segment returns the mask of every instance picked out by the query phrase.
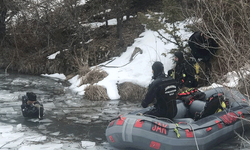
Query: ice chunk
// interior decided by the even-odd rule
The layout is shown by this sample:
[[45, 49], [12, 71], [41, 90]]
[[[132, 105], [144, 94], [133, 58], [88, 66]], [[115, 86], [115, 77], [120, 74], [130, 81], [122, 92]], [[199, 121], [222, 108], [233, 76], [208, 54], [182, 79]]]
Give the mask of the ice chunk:
[[48, 123], [52, 123], [53, 121], [49, 119], [45, 118], [47, 119], [40, 120], [39, 122]]
[[34, 136], [25, 137], [25, 138], [27, 141], [31, 141], [36, 142], [44, 141], [48, 138], [46, 136], [36, 135]]
[[28, 119], [28, 121], [33, 122], [37, 122], [41, 121], [37, 118], [31, 118], [33, 119]]
[[119, 114], [119, 110], [113, 110], [109, 109], [105, 109], [104, 108], [103, 113], [107, 115], [112, 114]]
[[39, 125], [38, 128], [40, 130], [45, 130], [46, 128], [46, 126], [44, 125]]
[[16, 127], [16, 131], [22, 131], [23, 130], [22, 125], [23, 124], [18, 124]]
[[66, 117], [67, 119], [72, 120], [78, 120], [78, 118], [76, 117]]
[[50, 133], [50, 135], [58, 136], [60, 133], [61, 132], [53, 132], [55, 133]]
[[15, 79], [10, 83], [13, 85], [26, 85], [30, 84], [30, 80], [28, 79], [21, 78], [17, 78]]

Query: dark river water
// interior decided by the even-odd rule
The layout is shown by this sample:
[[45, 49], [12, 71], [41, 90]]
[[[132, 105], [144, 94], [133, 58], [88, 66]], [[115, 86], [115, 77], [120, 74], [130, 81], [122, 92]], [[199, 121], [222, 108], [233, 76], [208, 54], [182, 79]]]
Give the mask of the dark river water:
[[[4, 73], [4, 70], [0, 70], [0, 108], [1, 106], [0, 115], [0, 122], [14, 125], [21, 124], [26, 126], [29, 128], [47, 136], [55, 136], [60, 139], [69, 139], [75, 142], [86, 141], [90, 141], [94, 142], [102, 148], [100, 149], [112, 150], [116, 149], [109, 146], [105, 137], [105, 130], [110, 120], [121, 114], [124, 114], [134, 110], [139, 109], [137, 104], [121, 102], [119, 100], [103, 101], [102, 102], [90, 101], [73, 92], [69, 88], [70, 84], [66, 81], [41, 76], [25, 75], [12, 72]], [[20, 97], [28, 91], [31, 91], [37, 94], [38, 100], [43, 103], [45, 110], [45, 115], [43, 120], [31, 120], [23, 118], [20, 109], [21, 102]], [[232, 137], [231, 139], [213, 148], [212, 150], [233, 150], [238, 149], [245, 150], [250, 149], [250, 147], [248, 143], [241, 140], [237, 137]], [[245, 135], [250, 138], [250, 133], [246, 131]], [[54, 135], [48, 133], [55, 133]]]

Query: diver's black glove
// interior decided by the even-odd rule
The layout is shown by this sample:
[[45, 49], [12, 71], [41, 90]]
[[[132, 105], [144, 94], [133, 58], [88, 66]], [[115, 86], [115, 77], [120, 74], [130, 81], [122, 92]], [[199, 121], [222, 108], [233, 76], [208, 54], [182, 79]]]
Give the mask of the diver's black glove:
[[142, 100], [141, 106], [144, 108], [146, 108], [148, 105], [143, 101]]
[[173, 76], [174, 69], [170, 69], [169, 71], [168, 69], [168, 76], [174, 77]]
[[22, 105], [26, 105], [27, 103], [27, 97], [26, 96], [22, 96]]

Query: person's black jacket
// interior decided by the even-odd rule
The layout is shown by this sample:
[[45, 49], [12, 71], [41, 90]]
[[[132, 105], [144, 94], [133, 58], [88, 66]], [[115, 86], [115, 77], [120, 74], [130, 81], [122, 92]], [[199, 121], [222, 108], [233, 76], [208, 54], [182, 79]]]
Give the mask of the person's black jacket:
[[178, 87], [181, 88], [184, 86], [187, 87], [191, 88], [192, 87], [196, 87], [197, 85], [198, 84], [196, 79], [195, 78], [196, 73], [194, 67], [191, 63], [192, 62], [189, 62], [185, 60], [180, 60], [182, 61], [177, 62], [176, 67], [174, 69], [174, 77], [175, 79], [178, 83]]
[[212, 56], [213, 53], [214, 55], [218, 48], [218, 44], [217, 43], [214, 39], [210, 38], [206, 39], [202, 33], [203, 32], [197, 31], [190, 36], [188, 43], [191, 49], [191, 53], [193, 56], [193, 57], [197, 59], [202, 58], [202, 61], [206, 62], [210, 61], [210, 59]]
[[149, 86], [148, 91], [144, 99], [141, 104], [145, 109], [150, 103], [154, 102], [153, 101], [155, 97], [157, 101], [155, 105], [154, 103], [154, 106], [157, 111], [155, 115], [159, 117], [164, 117], [172, 119], [176, 115], [177, 111], [176, 100], [176, 94], [177, 90], [176, 81], [172, 78], [168, 76], [169, 77], [165, 77], [165, 74], [163, 74], [155, 79]]
[[158, 68], [155, 69], [153, 64], [154, 75], [153, 77], [154, 81], [149, 85], [147, 94], [146, 94], [145, 98], [142, 102], [141, 104], [143, 108], [145, 108], [156, 99], [157, 100], [156, 104], [154, 104], [155, 109], [147, 114], [156, 115], [154, 116], [162, 117], [166, 117], [171, 119], [175, 116], [177, 112], [176, 99], [177, 89], [176, 82], [172, 77], [168, 76], [166, 76], [163, 70], [163, 65], [160, 69]]
[[198, 85], [198, 82], [196, 78], [196, 70], [194, 66], [194, 62], [192, 61], [188, 61], [183, 57], [183, 53], [179, 51], [175, 52], [174, 55], [175, 56], [174, 60], [176, 64], [174, 68], [168, 71], [168, 75], [175, 79], [179, 88], [188, 87], [188, 88], [195, 87]]
[[21, 108], [22, 114], [24, 117], [31, 118], [41, 118], [43, 117], [44, 109], [42, 104], [41, 104], [37, 101], [34, 102], [36, 103], [29, 105], [28, 106], [27, 101], [28, 99], [26, 95], [24, 96], [22, 96], [22, 103]]

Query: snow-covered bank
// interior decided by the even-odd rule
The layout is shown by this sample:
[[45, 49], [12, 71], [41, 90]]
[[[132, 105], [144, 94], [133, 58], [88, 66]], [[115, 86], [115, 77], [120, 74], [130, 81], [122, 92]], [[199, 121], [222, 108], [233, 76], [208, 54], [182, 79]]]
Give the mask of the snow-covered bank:
[[[161, 61], [164, 65], [166, 72], [173, 67], [172, 55], [168, 53], [172, 48], [176, 48], [176, 45], [166, 42], [168, 41], [163, 41], [157, 36], [159, 36], [157, 32], [149, 30], [147, 30], [141, 34], [139, 38], [135, 39], [135, 41], [133, 45], [127, 48], [126, 52], [125, 52], [119, 57], [115, 57], [113, 61], [109, 63], [105, 62], [103, 63], [101, 69], [105, 70], [109, 74], [106, 78], [96, 84], [101, 85], [107, 89], [108, 96], [112, 99], [120, 99], [117, 88], [117, 84], [125, 82], [131, 82], [139, 85], [145, 87], [151, 82], [152, 71], [151, 67], [154, 61]], [[71, 83], [70, 89], [71, 89], [79, 94], [83, 95], [84, 88], [88, 85], [79, 86], [80, 79], [76, 76], [68, 81]], [[184, 24], [180, 22], [179, 26], [181, 30], [179, 34], [184, 36], [183, 40], [185, 40], [192, 34], [184, 30]], [[143, 53], [138, 53], [130, 63], [130, 60], [133, 52], [136, 47], [141, 49]], [[168, 36], [167, 34], [162, 32], [163, 35]]]
[[[164, 65], [166, 72], [173, 67], [172, 54], [169, 53], [170, 50], [177, 47], [172, 43], [170, 43], [160, 38], [157, 32], [146, 29], [140, 36], [139, 38], [135, 39], [133, 45], [127, 48], [127, 50], [118, 57], [113, 58], [113, 61], [108, 61], [103, 63], [99, 65], [101, 69], [105, 70], [109, 75], [101, 81], [95, 84], [105, 87], [107, 90], [108, 95], [111, 100], [118, 99], [121, 97], [118, 93], [117, 84], [125, 82], [131, 82], [139, 85], [145, 87], [151, 82], [152, 71], [151, 67], [154, 61], [161, 61]], [[87, 84], [79, 86], [81, 80], [77, 75], [68, 81], [71, 83], [70, 89], [75, 92], [81, 95], [84, 95], [84, 89], [89, 85]], [[181, 35], [183, 41], [186, 41], [191, 36], [192, 32], [187, 32], [185, 29], [186, 22], [182, 22], [178, 24], [179, 31], [178, 34]], [[238, 80], [237, 76], [232, 77], [229, 73], [228, 82], [223, 85], [233, 87], [238, 84]], [[142, 52], [135, 55], [131, 62], [131, 57], [135, 49], [136, 48], [140, 48]], [[64, 75], [46, 75], [44, 76], [57, 77], [62, 79], [66, 79]], [[161, 34], [166, 37], [171, 37], [170, 35], [161, 31]], [[210, 87], [216, 87], [221, 85], [214, 84]]]

